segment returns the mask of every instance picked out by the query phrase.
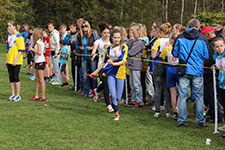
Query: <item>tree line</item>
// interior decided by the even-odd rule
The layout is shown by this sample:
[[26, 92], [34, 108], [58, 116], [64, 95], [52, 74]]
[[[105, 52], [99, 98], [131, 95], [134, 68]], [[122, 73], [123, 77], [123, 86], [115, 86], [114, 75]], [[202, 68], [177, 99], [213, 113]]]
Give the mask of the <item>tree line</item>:
[[21, 0], [0, 0], [0, 44], [6, 39], [7, 33], [6, 27], [7, 27], [6, 21], [10, 19], [16, 20], [20, 24], [24, 22], [28, 23], [30, 25], [46, 28], [47, 23], [50, 21], [55, 23], [57, 27], [61, 24], [67, 24], [71, 22], [76, 22], [76, 19], [81, 17], [89, 21], [94, 28], [96, 28], [99, 21], [103, 20], [107, 21], [110, 25], [118, 25], [128, 27], [131, 22], [138, 22], [146, 25], [150, 30], [152, 22], [156, 20], [160, 20], [164, 22], [168, 21], [173, 24], [176, 23], [186, 24], [188, 20], [194, 16], [201, 19], [205, 22], [209, 20], [211, 21], [209, 24], [217, 19], [221, 23], [224, 19], [223, 15], [224, 9], [224, 0], [90, 0]]

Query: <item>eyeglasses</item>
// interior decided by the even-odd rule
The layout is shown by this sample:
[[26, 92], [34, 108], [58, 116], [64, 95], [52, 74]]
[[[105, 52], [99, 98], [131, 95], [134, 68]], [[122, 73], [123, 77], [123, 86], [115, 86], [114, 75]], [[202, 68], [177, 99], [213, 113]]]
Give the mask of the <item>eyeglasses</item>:
[[89, 27], [87, 25], [83, 25], [82, 28], [83, 28], [87, 27], [85, 28]]

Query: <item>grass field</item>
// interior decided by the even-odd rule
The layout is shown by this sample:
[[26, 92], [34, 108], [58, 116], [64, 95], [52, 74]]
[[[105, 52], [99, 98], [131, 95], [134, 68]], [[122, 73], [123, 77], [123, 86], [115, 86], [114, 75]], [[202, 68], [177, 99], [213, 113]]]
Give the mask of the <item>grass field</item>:
[[[119, 121], [113, 121], [114, 113], [110, 113], [106, 112], [106, 108], [104, 102], [95, 103], [92, 99], [85, 99], [81, 96], [71, 91], [67, 88], [62, 88], [48, 84], [46, 88], [47, 102], [32, 102], [28, 100], [35, 95], [35, 82], [28, 79], [29, 75], [25, 75], [26, 70], [23, 66], [20, 73], [20, 78], [22, 85], [22, 91], [21, 93], [23, 100], [17, 103], [9, 102], [7, 100], [11, 93], [8, 78], [7, 70], [3, 65], [5, 56], [1, 51], [0, 58], [0, 145], [0, 150], [74, 150], [129, 150], [204, 150], [225, 150], [225, 141], [221, 141], [218, 137], [223, 133], [213, 134], [214, 129], [213, 124], [208, 124], [209, 126], [204, 129], [197, 129], [192, 110], [193, 103], [189, 103], [189, 112], [187, 128], [178, 128], [176, 122], [172, 119], [166, 119], [164, 113], [157, 119], [152, 117], [153, 111], [147, 106], [141, 109], [135, 109], [127, 108], [121, 105], [119, 107], [121, 116]], [[211, 145], [205, 145], [206, 137], [212, 140]]]

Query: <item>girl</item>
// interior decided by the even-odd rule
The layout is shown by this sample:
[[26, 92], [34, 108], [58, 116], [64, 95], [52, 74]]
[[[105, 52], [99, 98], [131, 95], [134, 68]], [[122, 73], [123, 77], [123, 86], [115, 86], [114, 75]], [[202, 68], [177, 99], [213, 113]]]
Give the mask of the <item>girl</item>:
[[[92, 30], [90, 25], [88, 21], [83, 21], [81, 26], [80, 31], [77, 36], [76, 46], [76, 50], [81, 51], [82, 54], [89, 55], [92, 53], [94, 43], [98, 38], [98, 34], [93, 30]], [[81, 68], [82, 72], [83, 88], [83, 90], [85, 98], [88, 98], [89, 96], [89, 90], [90, 82], [89, 78], [86, 75], [90, 72], [94, 72], [92, 71], [96, 70], [97, 63], [97, 59], [95, 58], [92, 62], [90, 56], [85, 56], [83, 57], [82, 58], [82, 64]], [[96, 87], [97, 89], [97, 78], [93, 78], [91, 81], [92, 81], [92, 86], [91, 90], [93, 91]]]
[[173, 32], [178, 33], [176, 34], [180, 34], [184, 32], [185, 31], [185, 27], [183, 25], [179, 24], [174, 24], [173, 28]]
[[107, 75], [108, 79], [107, 78], [109, 90], [111, 94], [112, 100], [112, 104], [114, 111], [116, 114], [114, 120], [119, 120], [119, 114], [117, 101], [121, 99], [122, 94], [123, 90], [124, 82], [126, 71], [125, 65], [126, 61], [128, 48], [127, 47], [125, 44], [123, 44], [121, 32], [118, 30], [116, 30], [114, 29], [111, 34], [112, 41], [113, 43], [107, 47], [105, 53], [103, 57], [103, 60], [101, 64], [96, 71], [94, 71], [91, 75], [91, 76], [96, 75], [103, 67], [102, 73], [104, 74], [102, 75]]
[[[164, 94], [164, 95], [166, 103], [166, 117], [170, 117], [170, 102], [169, 91], [166, 85], [166, 65], [154, 62], [153, 77], [153, 79], [155, 87], [155, 112], [154, 117], [158, 118], [160, 113], [160, 104], [162, 93], [163, 90]], [[169, 46], [170, 45], [168, 36], [169, 36], [171, 29], [171, 24], [169, 23], [165, 23], [160, 26], [160, 37], [162, 38], [157, 39], [152, 48], [152, 58], [157, 61], [162, 61], [163, 63], [163, 59], [159, 57], [161, 53], [164, 48]]]
[[45, 76], [44, 79], [45, 77], [45, 82], [49, 82], [50, 81], [50, 77], [51, 73], [50, 68], [52, 68], [51, 65], [52, 65], [50, 59], [51, 54], [50, 39], [48, 35], [48, 30], [46, 29], [47, 30], [43, 30], [43, 41], [45, 45], [45, 54], [44, 52], [45, 60], [46, 64], [44, 72]]
[[[215, 58], [216, 63], [217, 64], [215, 64], [218, 69], [224, 69], [219, 71], [219, 78], [218, 76], [219, 84], [219, 93], [220, 103], [221, 103], [223, 108], [225, 108], [225, 99], [224, 101], [225, 93], [225, 70], [224, 72], [225, 68], [225, 42], [222, 38], [216, 37], [218, 38], [215, 38], [213, 43], [213, 47], [215, 51], [214, 60]], [[225, 125], [223, 126], [218, 128], [219, 130], [224, 131], [225, 131]], [[225, 141], [225, 134], [220, 138], [223, 138]], [[224, 120], [225, 118], [225, 113], [223, 114], [224, 116]]]
[[[98, 60], [98, 68], [101, 65], [104, 54], [107, 46], [109, 46], [111, 43], [109, 39], [110, 35], [110, 31], [108, 26], [105, 24], [99, 24], [99, 28], [102, 36], [101, 39], [96, 40], [94, 43], [94, 47], [91, 56], [92, 54], [92, 58], [91, 60], [93, 61], [97, 55], [99, 59]], [[104, 89], [104, 96], [107, 108], [108, 111], [111, 112], [113, 111], [111, 104], [110, 106], [109, 95], [109, 91], [107, 82], [107, 78], [103, 76], [100, 75], [101, 83], [96, 90], [95, 88], [94, 91], [94, 95], [97, 95], [95, 96], [94, 97], [94, 101], [97, 102], [98, 100], [98, 98], [97, 93]], [[96, 52], [98, 49], [98, 54], [97, 54]]]
[[167, 61], [172, 64], [168, 64], [167, 67], [166, 77], [167, 83], [167, 87], [170, 88], [171, 99], [173, 110], [174, 119], [177, 119], [178, 114], [177, 107], [178, 101], [177, 94], [177, 90], [176, 85], [180, 84], [179, 83], [179, 80], [177, 75], [176, 73], [177, 65], [174, 64], [178, 64], [179, 60], [172, 55], [172, 47], [175, 42], [176, 38], [177, 38], [178, 34], [174, 32], [172, 32], [169, 36], [169, 41], [171, 45], [168, 47], [167, 47], [164, 49], [159, 57], [163, 58], [163, 60], [165, 60], [167, 56]]
[[141, 79], [142, 61], [141, 59], [144, 47], [145, 47], [146, 42], [143, 38], [140, 24], [133, 24], [135, 25], [131, 26], [131, 32], [133, 33], [134, 39], [135, 40], [129, 40], [127, 44], [129, 49], [128, 51], [128, 55], [129, 57], [133, 57], [135, 59], [129, 58], [128, 59], [128, 67], [130, 70], [130, 85], [131, 89], [132, 97], [130, 105], [135, 107], [136, 108], [142, 107], [144, 103], [143, 104], [142, 92]]
[[[37, 101], [46, 101], [45, 92], [44, 72], [45, 66], [44, 48], [45, 47], [42, 38], [43, 40], [43, 31], [41, 29], [37, 28], [35, 28], [33, 34], [33, 42], [34, 48], [30, 46], [30, 50], [34, 52], [35, 54], [34, 60], [35, 62], [35, 68], [36, 86], [36, 95], [30, 100]], [[40, 83], [41, 85], [42, 95], [40, 99], [39, 97], [39, 93]]]
[[[20, 95], [20, 85], [19, 74], [21, 66], [23, 63], [23, 53], [21, 53], [25, 51], [25, 45], [23, 35], [18, 32], [17, 31], [16, 26], [16, 22], [11, 20], [12, 21], [8, 21], [8, 34], [9, 32], [7, 43], [7, 50], [5, 63], [4, 63], [8, 70], [10, 83], [12, 95], [10, 96], [8, 100], [16, 102], [21, 100], [22, 99]], [[16, 94], [15, 92], [16, 89]]]

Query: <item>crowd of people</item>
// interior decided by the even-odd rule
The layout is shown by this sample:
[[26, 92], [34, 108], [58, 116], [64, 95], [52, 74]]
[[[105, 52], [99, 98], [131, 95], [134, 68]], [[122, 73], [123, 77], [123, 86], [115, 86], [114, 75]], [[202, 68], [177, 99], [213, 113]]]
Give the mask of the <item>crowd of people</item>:
[[[150, 102], [145, 99], [152, 99], [152, 109], [155, 112], [153, 116], [157, 118], [161, 116], [161, 110], [165, 109], [167, 118], [172, 117], [178, 122], [178, 127], [185, 127], [187, 115], [187, 99], [195, 100], [195, 112], [197, 125], [200, 129], [206, 127], [206, 121], [215, 122], [214, 112], [218, 111], [218, 121], [223, 122], [225, 115], [223, 111], [225, 107], [224, 94], [225, 96], [225, 76], [224, 72], [225, 66], [225, 44], [224, 40], [225, 30], [225, 22], [223, 25], [215, 24], [212, 26], [204, 26], [196, 19], [189, 20], [186, 27], [180, 24], [173, 25], [159, 21], [153, 22], [150, 33], [144, 24], [132, 22], [128, 28], [117, 26], [112, 27], [104, 21], [100, 22], [97, 30], [92, 29], [90, 23], [82, 18], [79, 18], [76, 23], [71, 23], [67, 26], [62, 24], [57, 31], [53, 22], [48, 24], [48, 29], [42, 29], [34, 27], [24, 23], [21, 34], [19, 28], [14, 21], [8, 21], [8, 28], [7, 51], [5, 65], [8, 69], [11, 89], [12, 93], [8, 100], [16, 102], [21, 100], [20, 91], [20, 83], [19, 76], [20, 68], [23, 63], [24, 53], [27, 59], [27, 63], [28, 69], [26, 74], [32, 74], [31, 79], [36, 80], [36, 91], [35, 96], [30, 100], [35, 101], [46, 101], [45, 91], [45, 83], [49, 83], [63, 87], [69, 86], [68, 82], [69, 78], [68, 59], [71, 58], [71, 71], [73, 83], [71, 90], [84, 95], [85, 98], [92, 98], [96, 102], [100, 99], [99, 94], [103, 90], [103, 95], [106, 105], [107, 111], [116, 113], [114, 120], [119, 120], [120, 116], [119, 114], [118, 103], [123, 104], [128, 107], [137, 108], [141, 108]], [[217, 82], [217, 88], [218, 110], [214, 109], [213, 73], [211, 68], [215, 67], [218, 69]], [[218, 129], [225, 131], [225, 126]], [[39, 98], [40, 87], [42, 92]], [[128, 103], [125, 103], [128, 98], [130, 99]], [[173, 115], [171, 116], [171, 105]], [[186, 64], [186, 68], [185, 66], [179, 64]], [[96, 80], [100, 77], [100, 81]]]

